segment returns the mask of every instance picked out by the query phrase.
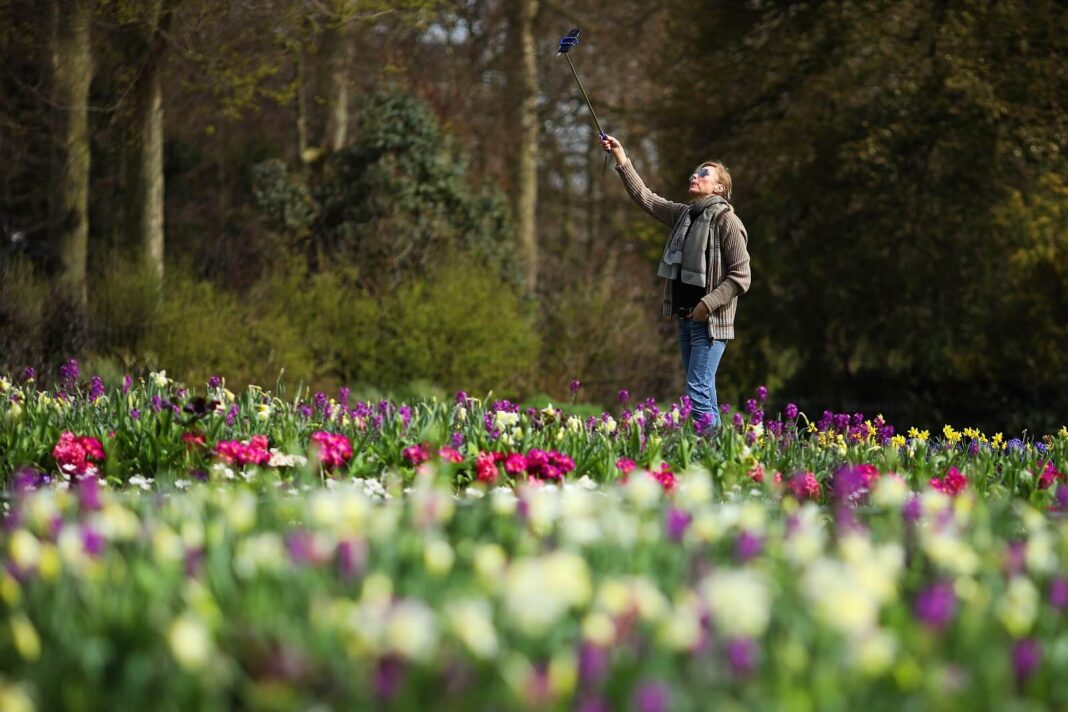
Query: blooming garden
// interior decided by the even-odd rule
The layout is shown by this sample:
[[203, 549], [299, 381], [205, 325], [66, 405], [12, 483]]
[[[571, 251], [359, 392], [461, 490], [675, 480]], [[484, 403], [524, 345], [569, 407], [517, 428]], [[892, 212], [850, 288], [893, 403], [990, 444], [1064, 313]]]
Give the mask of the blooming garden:
[[897, 430], [878, 416], [765, 412], [765, 389], [737, 409], [725, 406], [720, 429], [690, 421], [688, 404], [633, 400], [622, 390], [617, 408], [584, 418], [565, 407], [531, 408], [459, 393], [450, 402], [352, 402], [349, 393], [230, 392], [220, 377], [199, 388], [183, 386], [161, 372], [111, 388], [83, 378], [72, 360], [53, 388], [39, 388], [33, 369], [0, 377], [0, 470], [4, 491], [0, 556], [0, 709], [112, 708], [519, 708], [597, 710], [781, 709], [1044, 708], [1068, 703], [1068, 430], [1023, 439], [947, 425], [941, 432]]

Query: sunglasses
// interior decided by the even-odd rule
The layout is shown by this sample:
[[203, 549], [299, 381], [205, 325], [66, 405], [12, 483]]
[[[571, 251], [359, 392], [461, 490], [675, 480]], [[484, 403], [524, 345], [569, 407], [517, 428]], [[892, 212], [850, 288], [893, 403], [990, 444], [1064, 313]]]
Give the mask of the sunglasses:
[[713, 168], [708, 166], [702, 168], [698, 171], [690, 175], [688, 180], [692, 180], [695, 178], [703, 178], [713, 174]]

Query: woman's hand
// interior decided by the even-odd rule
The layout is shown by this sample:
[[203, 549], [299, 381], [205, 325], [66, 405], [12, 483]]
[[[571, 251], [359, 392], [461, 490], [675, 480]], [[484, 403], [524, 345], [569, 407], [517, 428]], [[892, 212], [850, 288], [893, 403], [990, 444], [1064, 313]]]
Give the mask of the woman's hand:
[[698, 322], [707, 322], [710, 315], [707, 306], [702, 302], [699, 301], [691, 313], [691, 319]]
[[627, 158], [621, 143], [617, 139], [607, 134], [604, 139], [599, 141], [606, 152], [610, 152], [615, 159], [617, 165], [622, 165], [626, 162]]

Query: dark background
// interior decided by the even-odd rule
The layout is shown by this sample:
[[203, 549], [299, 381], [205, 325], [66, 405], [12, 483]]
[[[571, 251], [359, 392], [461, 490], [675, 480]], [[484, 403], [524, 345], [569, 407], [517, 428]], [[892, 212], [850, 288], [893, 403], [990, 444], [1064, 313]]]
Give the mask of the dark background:
[[[582, 399], [611, 405], [621, 387], [638, 397], [676, 398], [681, 386], [672, 324], [662, 322], [655, 266], [666, 232], [629, 202], [613, 170], [601, 176], [602, 156], [588, 112], [555, 46], [574, 25], [584, 29], [573, 59], [607, 130], [621, 140], [650, 187], [670, 199], [685, 200], [685, 177], [700, 160], [719, 159], [732, 169], [735, 207], [749, 233], [754, 285], [738, 306], [738, 338], [727, 351], [719, 374], [720, 398], [736, 404], [762, 383], [771, 388], [773, 410], [792, 400], [816, 418], [825, 409], [882, 413], [899, 428], [973, 425], [991, 431], [1046, 431], [1068, 421], [1068, 217], [1066, 7], [1060, 2], [683, 2], [679, 0], [503, 0], [375, 2], [364, 0], [53, 0], [0, 0], [0, 365], [14, 375], [33, 364], [47, 377], [69, 355], [111, 380], [130, 370], [163, 368], [191, 382], [221, 372], [233, 384], [286, 382], [403, 395], [467, 391], [513, 397], [565, 399], [571, 378], [583, 380]], [[77, 112], [86, 117], [90, 167], [79, 204], [66, 131]], [[162, 185], [163, 263], [146, 256], [151, 180]], [[161, 163], [144, 166], [153, 86], [161, 102]], [[90, 81], [87, 101], [71, 102], [55, 67]], [[77, 17], [89, 27], [80, 55], [66, 39]], [[84, 214], [85, 258], [76, 257], [78, 211]]]

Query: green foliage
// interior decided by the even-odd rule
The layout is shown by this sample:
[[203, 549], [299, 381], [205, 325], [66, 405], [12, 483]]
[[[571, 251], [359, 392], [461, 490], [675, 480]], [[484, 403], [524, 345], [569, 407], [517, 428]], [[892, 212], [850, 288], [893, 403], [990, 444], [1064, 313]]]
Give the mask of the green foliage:
[[270, 228], [281, 233], [301, 235], [311, 226], [316, 217], [317, 207], [309, 193], [305, 184], [287, 171], [285, 163], [279, 159], [272, 159], [257, 164], [253, 169], [253, 186], [256, 199]]
[[24, 259], [0, 261], [0, 366], [12, 369], [37, 364], [42, 357], [45, 306], [49, 293], [46, 283], [36, 275], [32, 265]]
[[280, 310], [266, 311], [256, 302], [244, 302], [236, 296], [208, 282], [199, 281], [180, 270], [172, 269], [168, 277], [158, 315], [141, 345], [151, 365], [179, 374], [190, 382], [202, 382], [215, 373], [225, 374], [236, 383], [274, 383], [283, 369], [289, 381], [310, 381], [317, 371], [310, 353], [290, 319]]
[[136, 258], [114, 251], [93, 267], [95, 273], [108, 275], [107, 279], [95, 280], [92, 284], [89, 297], [89, 312], [93, 335], [93, 346], [97, 351], [119, 353], [133, 351], [145, 336], [157, 318], [161, 303], [160, 286], [154, 273]]
[[378, 298], [358, 284], [353, 271], [337, 270], [310, 273], [294, 263], [275, 273], [255, 290], [253, 301], [260, 305], [261, 312], [284, 314], [299, 330], [301, 343], [305, 344], [324, 383], [367, 384], [395, 393], [412, 388], [417, 380], [443, 389], [494, 390], [498, 393], [516, 393], [532, 380], [538, 355], [538, 339], [534, 327], [524, 315], [522, 301], [513, 287], [471, 260], [452, 259], [422, 279], [409, 278]]
[[448, 136], [441, 129], [427, 106], [406, 93], [396, 92], [373, 95], [365, 101], [358, 135], [350, 146], [330, 157], [322, 174], [311, 188], [286, 170], [279, 160], [263, 162], [255, 170], [256, 198], [271, 228], [289, 234], [299, 234], [311, 224], [316, 251], [330, 263], [347, 262], [360, 265], [363, 284], [377, 291], [398, 279], [425, 272], [429, 265], [459, 251], [476, 256], [505, 278], [515, 281], [519, 279], [511, 238], [508, 205], [501, 193], [486, 188], [477, 190], [470, 187], [465, 164]]

